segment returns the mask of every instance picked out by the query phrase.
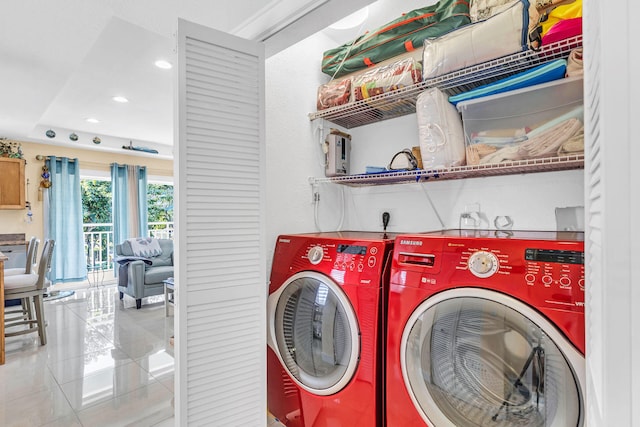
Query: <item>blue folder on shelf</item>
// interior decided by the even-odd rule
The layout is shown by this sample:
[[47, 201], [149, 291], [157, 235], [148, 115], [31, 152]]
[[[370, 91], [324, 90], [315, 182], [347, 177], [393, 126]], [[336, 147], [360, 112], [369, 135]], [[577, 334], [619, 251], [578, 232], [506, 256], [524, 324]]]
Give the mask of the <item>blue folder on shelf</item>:
[[565, 77], [567, 61], [564, 59], [558, 59], [526, 71], [492, 83], [478, 87], [472, 90], [449, 97], [449, 102], [455, 105], [459, 102], [518, 89], [552, 81]]

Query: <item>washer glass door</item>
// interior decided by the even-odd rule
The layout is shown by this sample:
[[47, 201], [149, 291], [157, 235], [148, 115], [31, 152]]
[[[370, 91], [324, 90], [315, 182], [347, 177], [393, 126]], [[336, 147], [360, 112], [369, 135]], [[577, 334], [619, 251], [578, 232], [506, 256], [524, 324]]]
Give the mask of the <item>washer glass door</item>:
[[401, 362], [406, 385], [414, 403], [425, 421], [434, 427], [501, 426], [580, 426], [583, 422], [583, 414], [580, 383], [574, 370], [580, 368], [569, 362], [568, 356], [580, 362], [579, 354], [553, 326], [536, 312], [515, 299], [491, 291], [471, 290], [472, 297], [456, 291], [443, 292], [435, 301], [426, 300], [414, 312], [404, 330]]
[[343, 388], [351, 380], [358, 362], [359, 352], [359, 329], [354, 311], [344, 291], [328, 277], [314, 272], [304, 272], [292, 276], [281, 288], [277, 300], [273, 322], [278, 355], [285, 368], [299, 385], [314, 394], [325, 395], [333, 394]]

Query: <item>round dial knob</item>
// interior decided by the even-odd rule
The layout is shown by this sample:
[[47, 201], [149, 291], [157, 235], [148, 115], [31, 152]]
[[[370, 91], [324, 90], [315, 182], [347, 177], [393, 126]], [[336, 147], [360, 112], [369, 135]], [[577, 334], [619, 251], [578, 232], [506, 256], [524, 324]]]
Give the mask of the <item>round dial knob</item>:
[[489, 277], [497, 271], [499, 267], [499, 262], [496, 256], [492, 253], [484, 251], [478, 251], [471, 255], [468, 261], [468, 266], [471, 273], [480, 278], [484, 278]]
[[323, 251], [322, 247], [318, 246], [315, 246], [310, 248], [308, 252], [307, 257], [312, 264], [315, 265], [319, 264], [322, 261], [323, 257]]

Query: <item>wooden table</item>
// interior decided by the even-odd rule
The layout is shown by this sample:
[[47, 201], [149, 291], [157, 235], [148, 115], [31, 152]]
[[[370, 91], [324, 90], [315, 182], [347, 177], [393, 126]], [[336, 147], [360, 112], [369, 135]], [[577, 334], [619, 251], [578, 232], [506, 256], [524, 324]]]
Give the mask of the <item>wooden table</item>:
[[0, 251], [0, 365], [5, 364], [5, 352], [4, 311], [4, 263], [8, 258]]

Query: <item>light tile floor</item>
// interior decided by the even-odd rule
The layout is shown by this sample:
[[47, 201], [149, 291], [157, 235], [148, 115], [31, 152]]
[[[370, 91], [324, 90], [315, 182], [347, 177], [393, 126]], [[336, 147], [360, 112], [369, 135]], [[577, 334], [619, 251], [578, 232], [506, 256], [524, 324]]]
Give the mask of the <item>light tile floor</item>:
[[41, 347], [36, 333], [6, 339], [6, 364], [0, 367], [0, 425], [7, 427], [70, 426], [173, 426], [174, 370], [173, 349], [168, 340], [173, 334], [173, 317], [165, 317], [163, 296], [146, 298], [140, 311], [135, 309], [135, 301], [127, 296], [121, 302], [115, 285], [77, 289], [72, 297], [45, 302], [45, 317], [47, 321], [47, 345]]

